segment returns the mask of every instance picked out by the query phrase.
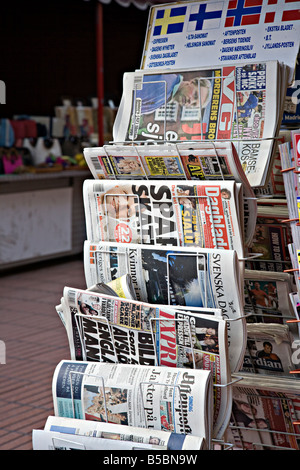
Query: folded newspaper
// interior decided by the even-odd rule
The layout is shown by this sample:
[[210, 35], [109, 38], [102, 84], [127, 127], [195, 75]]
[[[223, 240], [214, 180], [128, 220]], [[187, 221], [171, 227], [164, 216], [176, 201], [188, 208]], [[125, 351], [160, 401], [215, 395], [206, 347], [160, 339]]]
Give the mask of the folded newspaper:
[[138, 243], [158, 245], [218, 248], [226, 250], [236, 250], [239, 258], [244, 259], [244, 250], [243, 199], [242, 185], [233, 181], [205, 181], [197, 182], [187, 181], [183, 183], [160, 181], [153, 182], [145, 181], [141, 182], [128, 180], [115, 183], [108, 181], [85, 180], [83, 187], [83, 192], [87, 237], [91, 241], [106, 241], [117, 242], [121, 244], [132, 243]]
[[243, 269], [235, 251], [231, 250], [190, 249], [185, 247], [153, 247], [148, 245], [107, 243], [103, 242], [95, 243], [86, 240], [84, 247], [84, 268], [86, 283], [88, 287], [98, 282], [107, 282], [126, 273], [130, 274], [135, 288], [137, 299], [145, 303], [190, 307], [221, 309], [223, 318], [227, 320], [229, 355], [231, 370], [238, 370], [243, 359], [245, 349], [246, 333], [243, 307], [244, 303], [244, 292]]
[[125, 73], [123, 77], [123, 94], [113, 128], [113, 139], [116, 143], [153, 141], [232, 140], [237, 150], [243, 168], [252, 187], [264, 186], [268, 180], [274, 149], [274, 138], [278, 129], [283, 101], [283, 90], [286, 78], [283, 67], [276, 61], [267, 62], [205, 67], [199, 69], [166, 71], [157, 69], [153, 71], [138, 70]]
[[253, 238], [256, 215], [256, 205], [255, 195], [242, 167], [233, 143], [229, 141], [223, 141], [209, 142], [196, 142], [172, 144], [172, 143], [149, 145], [108, 145], [101, 147], [89, 147], [84, 149], [85, 159], [94, 179], [114, 179], [118, 180], [131, 179], [183, 179], [200, 181], [207, 180], [233, 180], [243, 184], [244, 196], [245, 242], [248, 246]]
[[213, 396], [211, 372], [207, 370], [174, 368], [123, 364], [110, 364], [106, 363], [62, 360], [57, 366], [54, 373], [52, 389], [55, 416], [98, 421], [105, 421], [111, 423], [147, 428], [152, 431], [165, 431], [188, 435], [203, 437], [209, 449], [211, 448], [212, 417], [212, 404]]
[[263, 271], [251, 270], [245, 269], [245, 311], [253, 315], [246, 320], [250, 322], [277, 323], [283, 323], [287, 320], [295, 318], [293, 309], [290, 301], [289, 296], [293, 289], [292, 276], [288, 273], [281, 272]]
[[232, 380], [228, 360], [228, 342], [226, 321], [221, 318], [221, 311], [210, 309], [177, 310], [171, 307], [154, 305], [102, 295], [96, 296], [90, 291], [64, 287], [64, 315], [72, 360], [85, 360], [125, 364], [156, 365], [170, 367], [192, 368], [210, 370], [212, 374], [212, 379], [217, 388], [214, 394], [214, 414], [213, 433], [214, 437], [222, 437], [230, 418], [231, 389], [225, 386]]
[[238, 374], [244, 379], [238, 384], [233, 384], [233, 410], [231, 423], [224, 437], [227, 442], [231, 442], [236, 448], [246, 450], [285, 450], [292, 449], [299, 450], [299, 435], [300, 429], [298, 424], [300, 416], [300, 403], [299, 382], [292, 379], [258, 375], [251, 374]]
[[267, 326], [262, 323], [255, 323], [253, 324], [247, 324], [247, 348], [242, 369], [242, 372], [288, 377], [295, 367], [291, 359], [293, 351], [292, 346], [294, 339], [287, 325], [269, 323]]
[[207, 450], [204, 437], [200, 437], [191, 435], [178, 434], [167, 431], [153, 430], [131, 426], [119, 425], [110, 423], [71, 418], [66, 418], [54, 416], [49, 416], [46, 422], [43, 430], [33, 430], [33, 450], [114, 450], [118, 451], [127, 450], [155, 450], [159, 451], [170, 450]]

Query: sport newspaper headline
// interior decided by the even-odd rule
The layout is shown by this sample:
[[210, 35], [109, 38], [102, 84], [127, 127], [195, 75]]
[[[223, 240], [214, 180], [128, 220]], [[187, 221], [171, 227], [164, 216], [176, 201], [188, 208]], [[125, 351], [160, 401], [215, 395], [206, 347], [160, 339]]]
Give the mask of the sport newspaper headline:
[[[255, 195], [242, 167], [234, 145], [229, 141], [220, 141], [212, 142], [203, 141], [186, 143], [182, 142], [177, 144], [170, 143], [151, 145], [126, 145], [116, 144], [99, 147], [89, 147], [84, 149], [84, 156], [87, 164], [92, 174], [95, 179], [113, 179], [117, 180], [136, 179], [184, 179], [197, 181], [212, 180], [233, 180], [243, 184], [244, 198], [244, 217], [245, 245], [250, 245], [253, 238], [257, 207]], [[160, 160], [160, 166], [153, 172], [148, 162], [155, 162]]]
[[[276, 61], [258, 63], [221, 66], [188, 70], [172, 70], [138, 71], [125, 73], [123, 80], [123, 93], [119, 109], [113, 126], [113, 138], [115, 142], [165, 141], [222, 140], [233, 140], [246, 175], [252, 187], [264, 186], [267, 172], [274, 146], [273, 139], [277, 130], [278, 104], [280, 94], [279, 83], [280, 67]], [[181, 87], [182, 83], [194, 83], [195, 93], [198, 92], [198, 101], [192, 104], [188, 88]], [[204, 99], [201, 94], [205, 94], [204, 87], [208, 90]]]
[[220, 248], [228, 250], [236, 250], [240, 258], [244, 258], [243, 198], [242, 185], [233, 181], [205, 181], [197, 183], [186, 181], [182, 184], [160, 181], [153, 183], [146, 181], [142, 182], [120, 181], [116, 184], [109, 181], [100, 182], [93, 180], [85, 180], [83, 187], [83, 192], [87, 237], [90, 241], [109, 241], [121, 243], [139, 243], [166, 246], [183, 246], [213, 248]]
[[[86, 282], [88, 287], [98, 282], [106, 283], [125, 272], [130, 274], [138, 301], [159, 305], [189, 308], [219, 309], [224, 320], [228, 320], [227, 329], [227, 335], [230, 365], [232, 372], [238, 370], [242, 362], [246, 338], [246, 334], [243, 309], [244, 301], [243, 262], [238, 261], [236, 252], [231, 250], [192, 250], [182, 247], [153, 247], [146, 245], [121, 245], [117, 243], [96, 242], [84, 241], [84, 269]], [[241, 321], [230, 321], [233, 319]]]

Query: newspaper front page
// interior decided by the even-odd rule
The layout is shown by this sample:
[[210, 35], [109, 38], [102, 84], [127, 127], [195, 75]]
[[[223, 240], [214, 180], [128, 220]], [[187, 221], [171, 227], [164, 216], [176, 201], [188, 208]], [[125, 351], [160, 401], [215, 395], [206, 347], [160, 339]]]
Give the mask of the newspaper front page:
[[203, 437], [173, 433], [168, 431], [155, 430], [155, 432], [148, 429], [102, 422], [84, 420], [80, 419], [49, 416], [46, 422], [43, 430], [33, 430], [33, 444], [34, 450], [67, 450], [79, 447], [80, 449], [89, 450], [140, 450], [206, 450], [206, 444]]
[[227, 441], [233, 443], [236, 448], [247, 450], [286, 450], [290, 449], [299, 450], [299, 430], [299, 425], [295, 424], [300, 419], [300, 403], [299, 386], [298, 382], [291, 379], [283, 378], [264, 377], [251, 374], [251, 376], [238, 374], [243, 377], [242, 383], [233, 385], [233, 397], [232, 420], [225, 437]]
[[115, 142], [134, 141], [143, 141], [222, 140], [232, 140], [235, 145], [242, 165], [252, 187], [264, 186], [274, 148], [274, 138], [277, 132], [279, 109], [278, 102], [279, 98], [278, 91], [282, 85], [280, 75], [279, 64], [275, 61], [267, 62], [206, 67], [199, 69], [166, 71], [162, 69], [144, 71], [140, 70], [125, 73], [123, 79], [123, 94], [113, 129], [113, 138]]
[[136, 296], [139, 301], [153, 304], [220, 309], [223, 317], [227, 322], [229, 353], [229, 358], [232, 370], [238, 370], [244, 355], [246, 336], [246, 329], [243, 310], [244, 296], [243, 267], [241, 268], [235, 251], [229, 250], [191, 250], [183, 247], [179, 248], [153, 247], [146, 245], [107, 243], [95, 243], [86, 241], [84, 245], [84, 269], [87, 286], [100, 282], [107, 282], [125, 272], [130, 274], [136, 291]]
[[55, 416], [92, 420], [139, 427], [145, 427], [151, 430], [164, 430], [182, 434], [204, 437], [209, 449], [211, 445], [212, 417], [212, 387], [211, 372], [203, 370], [160, 367], [154, 367], [135, 365], [62, 360], [57, 366], [53, 378], [53, 392], [54, 412]]
[[117, 242], [121, 244], [132, 243], [139, 243], [157, 245], [215, 248], [227, 250], [236, 250], [240, 258], [244, 257], [243, 197], [241, 184], [231, 181], [213, 182], [215, 181], [193, 183], [185, 180], [184, 184], [159, 181], [154, 183], [148, 182], [128, 181], [115, 183], [107, 181], [84, 180], [83, 191], [87, 237], [91, 241], [106, 241]]
[[233, 180], [243, 184], [244, 198], [244, 211], [245, 241], [246, 245], [250, 244], [254, 234], [254, 228], [256, 217], [257, 205], [254, 192], [248, 181], [237, 154], [236, 149], [231, 141], [217, 141], [211, 142], [199, 141], [186, 143], [182, 142], [175, 144], [170, 143], [166, 144], [122, 145], [114, 144], [101, 147], [89, 147], [84, 149], [85, 160], [92, 174], [95, 179], [160, 179], [183, 179], [199, 181], [210, 180]]

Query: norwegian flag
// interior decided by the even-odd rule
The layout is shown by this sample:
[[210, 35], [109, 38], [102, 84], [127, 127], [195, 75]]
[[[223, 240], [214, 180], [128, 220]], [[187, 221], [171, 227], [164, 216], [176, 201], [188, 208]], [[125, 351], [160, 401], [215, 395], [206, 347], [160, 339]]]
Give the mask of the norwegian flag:
[[225, 27], [242, 26], [250, 25], [259, 24], [263, 0], [229, 0], [225, 23]]

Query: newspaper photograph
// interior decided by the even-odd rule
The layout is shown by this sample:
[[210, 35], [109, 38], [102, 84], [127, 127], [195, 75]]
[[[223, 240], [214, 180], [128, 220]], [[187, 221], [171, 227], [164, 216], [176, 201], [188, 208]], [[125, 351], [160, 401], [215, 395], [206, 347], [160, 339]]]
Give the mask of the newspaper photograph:
[[193, 312], [164, 306], [158, 306], [121, 299], [112, 298], [102, 295], [95, 298], [90, 292], [68, 287], [64, 287], [64, 304], [67, 309], [64, 314], [66, 320], [72, 360], [83, 360], [126, 364], [155, 365], [169, 367], [174, 367], [210, 370], [212, 375], [212, 382], [218, 386], [214, 392], [214, 413], [213, 434], [217, 436], [217, 430], [224, 427], [225, 418], [229, 416], [231, 390], [218, 385], [226, 386], [231, 380], [231, 375], [228, 365], [228, 342], [226, 321], [219, 316], [213, 316], [214, 312], [194, 309]]
[[[86, 241], [84, 245], [84, 269], [87, 286], [100, 282], [108, 282], [116, 276], [120, 276], [126, 272], [131, 275], [138, 300], [144, 302], [152, 304], [220, 309], [224, 319], [229, 320], [227, 325], [228, 333], [229, 355], [231, 370], [239, 370], [244, 354], [246, 335], [243, 306], [244, 300], [243, 264], [237, 258], [236, 252], [231, 250], [215, 250], [203, 249], [193, 250], [183, 247], [174, 247], [170, 249], [164, 246], [155, 248], [148, 245], [101, 243], [95, 243]], [[231, 321], [233, 319], [240, 321]]]
[[[168, 431], [155, 430], [154, 434], [152, 430], [130, 426], [122, 426], [112, 423], [92, 421], [72, 418], [66, 418], [54, 416], [49, 416], [46, 422], [43, 430], [36, 434], [34, 439], [35, 447], [39, 450], [54, 450], [54, 444], [56, 449], [62, 449], [63, 446], [70, 446], [73, 441], [78, 438], [81, 445], [85, 445], [85, 450], [95, 449], [112, 450], [136, 450], [140, 449], [149, 450], [153, 449], [158, 450], [206, 450], [206, 444], [203, 437], [173, 433]], [[57, 443], [53, 442], [54, 434], [57, 439]], [[85, 438], [86, 442], [81, 441], [81, 438]]]
[[196, 69], [167, 71], [159, 68], [154, 71], [137, 70], [133, 72], [126, 72], [123, 77], [123, 93], [113, 129], [113, 141], [118, 142], [153, 141], [232, 140], [237, 150], [243, 168], [251, 186], [264, 186], [274, 148], [274, 138], [277, 130], [279, 108], [277, 91], [281, 86], [279, 64], [275, 61], [234, 65], [229, 64]]
[[232, 419], [225, 437], [228, 442], [232, 442], [236, 448], [246, 450], [286, 450], [290, 449], [299, 450], [299, 425], [294, 423], [299, 419], [300, 403], [299, 386], [297, 380], [296, 382], [286, 378], [273, 378], [269, 376], [263, 380], [261, 375], [257, 376], [252, 374], [250, 376], [243, 375], [242, 386], [238, 385], [233, 385], [233, 396]]
[[158, 245], [216, 248], [227, 250], [236, 250], [240, 258], [244, 258], [243, 197], [242, 186], [234, 181], [208, 182], [204, 181], [196, 183], [184, 180], [184, 184], [161, 181], [154, 182], [120, 181], [116, 184], [109, 181], [84, 180], [83, 189], [84, 206], [87, 235], [88, 240], [96, 241], [109, 241], [123, 244], [130, 243], [138, 243]]
[[251, 270], [245, 269], [245, 311], [254, 314], [247, 318], [247, 322], [274, 323], [284, 324], [286, 320], [294, 319], [294, 312], [289, 297], [293, 287], [291, 277], [289, 273]]
[[210, 371], [195, 369], [191, 370], [176, 368], [143, 366], [137, 365], [74, 361], [62, 360], [56, 367], [53, 377], [53, 399], [55, 416], [97, 421], [147, 428], [152, 431], [157, 430], [204, 437], [208, 447], [211, 448], [212, 412], [212, 383]]

